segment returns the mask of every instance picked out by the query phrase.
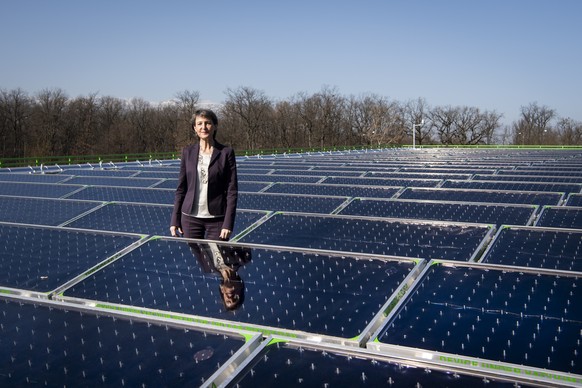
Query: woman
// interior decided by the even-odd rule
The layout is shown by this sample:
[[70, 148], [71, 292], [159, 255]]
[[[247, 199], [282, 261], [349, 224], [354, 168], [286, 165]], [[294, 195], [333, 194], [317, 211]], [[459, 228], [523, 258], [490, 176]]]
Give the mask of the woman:
[[238, 189], [236, 162], [234, 150], [217, 142], [215, 138], [218, 127], [218, 120], [216, 114], [210, 110], [202, 109], [196, 111], [192, 118], [192, 126], [199, 139], [198, 144], [188, 146], [183, 149], [173, 211], [171, 221], [170, 232], [172, 236], [184, 236], [188, 238], [194, 238], [216, 240], [229, 240], [233, 230], [236, 212]]

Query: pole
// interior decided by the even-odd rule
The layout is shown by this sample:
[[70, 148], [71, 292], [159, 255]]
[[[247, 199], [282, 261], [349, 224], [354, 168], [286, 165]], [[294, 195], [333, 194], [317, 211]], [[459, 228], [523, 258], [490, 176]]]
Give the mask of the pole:
[[415, 149], [415, 130], [416, 124], [413, 124], [413, 132], [412, 130], [413, 134], [412, 132], [413, 138], [413, 149]]

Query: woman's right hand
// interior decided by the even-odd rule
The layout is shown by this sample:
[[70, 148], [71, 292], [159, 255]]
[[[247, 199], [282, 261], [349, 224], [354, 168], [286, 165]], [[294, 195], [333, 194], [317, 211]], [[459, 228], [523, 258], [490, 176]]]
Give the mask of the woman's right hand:
[[181, 237], [183, 236], [183, 232], [181, 228], [176, 226], [171, 226], [170, 229], [171, 236], [176, 237]]

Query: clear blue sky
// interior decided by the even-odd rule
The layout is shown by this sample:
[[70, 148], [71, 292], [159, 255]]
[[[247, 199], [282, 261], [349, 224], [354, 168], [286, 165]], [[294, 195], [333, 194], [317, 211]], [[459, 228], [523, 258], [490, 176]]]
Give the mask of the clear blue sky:
[[534, 102], [555, 109], [559, 116], [582, 120], [582, 0], [403, 0], [343, 1], [291, 0], [247, 1], [224, 0], [204, 1], [90, 0], [0, 0], [0, 89], [21, 88], [31, 94], [47, 88], [61, 88], [71, 97], [93, 93], [121, 98], [140, 97], [153, 102], [169, 100], [182, 90], [200, 91], [201, 99], [218, 103], [225, 100], [225, 89], [246, 86], [261, 90], [274, 99], [287, 99], [301, 92], [314, 93], [326, 86], [334, 87], [345, 96], [373, 93], [403, 102], [423, 96], [430, 105], [467, 105], [504, 114], [504, 122], [509, 123], [518, 117], [521, 106]]

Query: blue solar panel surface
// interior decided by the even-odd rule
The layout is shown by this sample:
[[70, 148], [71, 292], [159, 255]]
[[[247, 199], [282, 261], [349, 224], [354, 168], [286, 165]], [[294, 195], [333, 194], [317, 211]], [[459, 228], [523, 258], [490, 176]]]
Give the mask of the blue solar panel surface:
[[[353, 385], [390, 384], [401, 381], [424, 386], [461, 386], [488, 381], [497, 385], [582, 386], [581, 353], [582, 313], [578, 292], [581, 275], [582, 230], [580, 226], [582, 151], [575, 149], [382, 149], [239, 157], [239, 207], [231, 243], [167, 238], [180, 161], [174, 160], [92, 165], [30, 167], [0, 171], [0, 320], [5, 319], [0, 327], [0, 384], [10, 386], [29, 384], [84, 386], [107, 385], [218, 385], [228, 377], [241, 386], [296, 385], [300, 383]], [[241, 347], [251, 345], [250, 332], [274, 339], [261, 353], [240, 352]], [[71, 344], [69, 339], [83, 337], [87, 345]], [[148, 346], [136, 346], [146, 333], [149, 337]], [[226, 298], [239, 302], [233, 309], [228, 308]]]
[[581, 279], [575, 276], [560, 276], [549, 274], [524, 273], [518, 270], [505, 270], [435, 264], [429, 269], [405, 304], [397, 312], [379, 337], [380, 342], [474, 357], [485, 357], [497, 361], [557, 370], [577, 374], [582, 373], [581, 331], [582, 311], [572, 306], [581, 296]]
[[543, 209], [536, 223], [536, 226], [582, 229], [582, 207], [572, 207], [568, 206], [558, 207], [550, 207], [548, 206]]
[[426, 222], [403, 221], [391, 219], [338, 216], [323, 216], [304, 214], [277, 213], [238, 240], [247, 243], [262, 244], [339, 251], [368, 253], [430, 259], [439, 258], [467, 261], [472, 259], [493, 230], [491, 226], [475, 224], [441, 224], [437, 225]]
[[164, 386], [198, 386], [210, 377], [215, 370], [244, 346], [244, 339], [205, 331], [186, 330], [182, 328], [132, 319], [124, 319], [61, 307], [55, 304], [44, 305], [39, 302], [25, 303], [0, 297], [0, 360], [0, 384], [5, 387], [38, 385], [47, 386]]
[[523, 225], [529, 225], [537, 209], [536, 206], [463, 203], [392, 200], [378, 200], [357, 198], [341, 210], [338, 214], [345, 215], [368, 216], [377, 216], [391, 218], [414, 219], [464, 222], [493, 224], [500, 226], [504, 224]]
[[397, 195], [399, 199], [428, 200], [454, 201], [465, 202], [504, 203], [519, 204], [552, 205], [558, 205], [564, 196], [564, 194], [559, 192], [554, 193], [534, 192], [480, 190], [446, 189], [439, 188], [435, 189], [413, 188], [407, 188]]
[[26, 197], [16, 197], [0, 196], [0, 222], [9, 222], [31, 224], [58, 226], [69, 220], [101, 205], [99, 202], [77, 201], [62, 199], [54, 199]]

